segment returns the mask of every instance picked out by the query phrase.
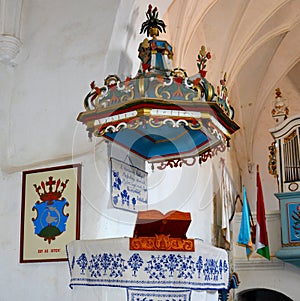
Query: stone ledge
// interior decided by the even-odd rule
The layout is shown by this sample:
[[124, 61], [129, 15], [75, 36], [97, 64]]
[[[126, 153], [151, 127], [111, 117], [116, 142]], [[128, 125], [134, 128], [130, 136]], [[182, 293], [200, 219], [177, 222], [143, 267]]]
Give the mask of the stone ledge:
[[271, 259], [269, 262], [267, 259], [261, 258], [250, 258], [248, 261], [245, 257], [245, 259], [237, 258], [239, 259], [234, 259], [234, 263], [236, 271], [243, 270], [270, 270], [275, 269], [273, 270], [284, 269], [285, 267], [285, 263], [275, 257], [271, 257]]
[[[280, 210], [276, 210], [276, 211], [267, 212], [265, 216], [267, 221], [280, 220], [281, 215], [280, 214]], [[236, 224], [240, 224], [241, 220], [242, 214], [241, 212], [238, 212], [235, 214], [234, 221]], [[252, 215], [255, 221], [256, 221], [256, 212], [252, 212]]]

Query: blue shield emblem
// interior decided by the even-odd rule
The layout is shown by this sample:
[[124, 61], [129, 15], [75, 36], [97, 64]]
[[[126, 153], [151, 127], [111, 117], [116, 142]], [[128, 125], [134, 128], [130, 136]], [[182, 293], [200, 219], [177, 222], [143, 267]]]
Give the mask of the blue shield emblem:
[[37, 217], [33, 221], [35, 229], [35, 234], [41, 237], [50, 244], [51, 240], [53, 240], [58, 236], [62, 234], [66, 229], [66, 223], [68, 219], [68, 215], [65, 215], [63, 211], [64, 207], [69, 204], [64, 197], [62, 200], [53, 200], [50, 206], [47, 202], [40, 203], [36, 202], [35, 206], [33, 207], [37, 212]]
[[[34, 226], [34, 233], [49, 243], [64, 232], [66, 231], [66, 225], [69, 215], [64, 213], [64, 208], [69, 205], [66, 198], [60, 198], [64, 189], [65, 189], [68, 179], [64, 183], [59, 180], [54, 182], [53, 177], [49, 177], [49, 179], [46, 183], [42, 182], [40, 186], [34, 185], [36, 191], [40, 197], [40, 200], [36, 201], [32, 209], [34, 212], [35, 210], [37, 214], [36, 218], [32, 218]], [[46, 191], [46, 186], [48, 186], [50, 190]], [[56, 188], [53, 191], [53, 185]], [[59, 188], [63, 188], [60, 191]]]

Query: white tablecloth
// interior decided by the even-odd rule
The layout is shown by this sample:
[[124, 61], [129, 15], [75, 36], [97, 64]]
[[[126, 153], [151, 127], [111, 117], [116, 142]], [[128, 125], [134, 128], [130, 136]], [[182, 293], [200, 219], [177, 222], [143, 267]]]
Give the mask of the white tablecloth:
[[89, 240], [80, 240], [71, 242], [67, 246], [67, 250], [70, 273], [70, 287], [81, 285], [86, 286], [105, 286], [131, 288], [148, 288], [204, 290], [216, 290], [228, 287], [229, 271], [228, 256], [225, 250], [211, 246], [199, 240], [195, 240], [195, 252], [139, 251], [133, 251], [129, 250], [129, 238], [111, 238], [113, 239]]

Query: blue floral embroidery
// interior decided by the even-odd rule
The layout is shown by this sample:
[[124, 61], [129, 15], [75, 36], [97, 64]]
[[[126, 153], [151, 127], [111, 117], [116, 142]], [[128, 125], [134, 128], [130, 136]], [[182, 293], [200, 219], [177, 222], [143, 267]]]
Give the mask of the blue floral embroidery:
[[127, 268], [127, 267], [125, 264], [125, 260], [123, 259], [121, 254], [119, 253], [118, 255], [114, 254], [111, 259], [110, 274], [109, 276], [112, 277], [116, 278], [120, 276], [121, 278], [123, 275], [123, 271], [124, 273]]
[[144, 269], [149, 275], [149, 279], [155, 278], [159, 280], [165, 278], [166, 278], [166, 272], [169, 271], [169, 277], [173, 277], [173, 275], [176, 270], [178, 278], [185, 278], [183, 279], [191, 278], [192, 280], [194, 274], [196, 270], [195, 267], [195, 263], [192, 258], [192, 256], [184, 256], [172, 254], [167, 255], [169, 256], [163, 255], [162, 256], [158, 255], [157, 257], [153, 255], [151, 256], [151, 260], [147, 262], [148, 266]]
[[170, 273], [169, 276], [172, 277], [174, 272], [177, 268], [178, 266], [178, 262], [177, 258], [175, 254], [171, 254], [166, 258], [166, 262], [165, 264]]
[[178, 292], [176, 290], [170, 291], [165, 291], [167, 290], [161, 291], [153, 290], [151, 291], [146, 289], [144, 290], [134, 290], [128, 289], [128, 299], [126, 300], [135, 301], [190, 301], [191, 291], [189, 290], [181, 292], [182, 291]]
[[[123, 259], [121, 254], [113, 254], [103, 253], [105, 254], [91, 255], [92, 259], [89, 262], [88, 270], [90, 271], [91, 275], [91, 277], [96, 277], [107, 276], [116, 278], [117, 277], [122, 277], [124, 272], [126, 271], [127, 267], [125, 264], [125, 260]], [[100, 272], [103, 271], [103, 274]]]
[[192, 279], [197, 271], [198, 275], [199, 279], [202, 272], [205, 281], [217, 281], [223, 278], [223, 276], [229, 269], [228, 262], [222, 259], [218, 260], [211, 258], [205, 258], [205, 262], [202, 256], [199, 256], [197, 261], [190, 255], [186, 255], [170, 253], [166, 255], [152, 255], [145, 265], [143, 259], [139, 253], [133, 253], [127, 262], [123, 257], [121, 253], [117, 254], [107, 253], [91, 255], [90, 261], [84, 252], [77, 259], [73, 258], [72, 265], [77, 264], [82, 275], [89, 271], [91, 277], [99, 278], [100, 277], [108, 277], [115, 278], [124, 276], [124, 272], [130, 267], [133, 272], [133, 277], [138, 277], [138, 272], [142, 267], [150, 279], [162, 280], [168, 277], [176, 277], [184, 279]]
[[133, 197], [132, 200], [133, 208], [135, 211], [135, 206], [137, 202], [136, 200], [137, 199]]
[[105, 253], [100, 257], [100, 265], [101, 267], [104, 271], [104, 275], [108, 274], [107, 273], [107, 270], [109, 267], [111, 263], [111, 256], [113, 255]]
[[201, 271], [203, 267], [203, 261], [202, 256], [199, 256], [198, 261], [196, 263], [196, 268], [198, 272], [198, 278], [200, 278]]
[[90, 259], [88, 269], [90, 271], [91, 277], [96, 277], [96, 278], [101, 276], [101, 272], [100, 265], [101, 255], [93, 255], [92, 253], [91, 257], [91, 261]]
[[127, 190], [124, 189], [121, 193], [122, 201], [122, 205], [127, 204], [125, 205], [129, 206], [129, 203], [130, 197], [127, 191]]
[[133, 276], [136, 277], [136, 273], [138, 270], [143, 264], [143, 260], [138, 253], [134, 253], [129, 259], [128, 261], [128, 265], [132, 268], [133, 272]]
[[112, 172], [114, 177], [114, 181], [113, 186], [114, 187], [119, 190], [120, 190], [120, 189], [122, 182], [118, 172], [114, 170]]
[[183, 255], [185, 256], [178, 255], [179, 260], [178, 265], [178, 273], [179, 271], [178, 277], [181, 278], [187, 279], [188, 278], [193, 278], [193, 275], [195, 271], [195, 264], [193, 260], [191, 255], [187, 256]]
[[220, 259], [219, 263], [219, 267], [220, 279], [222, 279], [223, 267], [222, 260]]
[[224, 260], [223, 265], [223, 270], [225, 274], [229, 269], [229, 268], [228, 264], [226, 260]]
[[118, 199], [119, 195], [115, 195], [114, 197], [113, 195], [113, 202], [116, 206], [118, 204], [119, 200]]
[[217, 262], [217, 260], [211, 259], [206, 259], [206, 263], [205, 261], [203, 272], [205, 277], [205, 280], [218, 280], [219, 272], [219, 268]]
[[152, 255], [151, 258], [151, 260], [147, 262], [149, 266], [145, 267], [145, 271], [149, 274], [149, 277], [150, 279], [155, 278], [158, 280], [163, 279], [161, 278], [166, 278], [165, 274], [167, 270], [165, 266], [166, 255], [159, 256], [161, 255], [156, 256]]
[[79, 258], [76, 261], [76, 262], [80, 268], [81, 270], [81, 274], [84, 274], [88, 264], [88, 260], [87, 259], [86, 254], [82, 253], [84, 254], [81, 254]]

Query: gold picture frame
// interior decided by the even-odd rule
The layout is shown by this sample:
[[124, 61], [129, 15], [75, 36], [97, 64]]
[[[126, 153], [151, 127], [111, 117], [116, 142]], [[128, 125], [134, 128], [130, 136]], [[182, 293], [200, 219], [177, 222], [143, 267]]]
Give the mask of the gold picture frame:
[[71, 164], [60, 166], [24, 171], [22, 173], [22, 196], [21, 219], [20, 248], [20, 263], [59, 261], [67, 261], [66, 245], [73, 240], [80, 240], [80, 212], [81, 190], [81, 164]]

